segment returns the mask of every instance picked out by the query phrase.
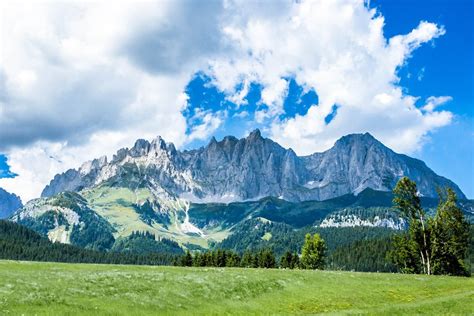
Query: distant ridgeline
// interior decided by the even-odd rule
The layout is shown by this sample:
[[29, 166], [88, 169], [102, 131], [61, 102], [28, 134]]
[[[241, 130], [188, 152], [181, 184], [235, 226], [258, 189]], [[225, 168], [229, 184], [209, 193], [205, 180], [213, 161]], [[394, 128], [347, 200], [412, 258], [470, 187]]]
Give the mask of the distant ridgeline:
[[399, 178], [406, 175], [416, 181], [422, 195], [422, 205], [432, 215], [437, 205], [436, 187], [453, 187], [460, 199], [459, 204], [470, 222], [474, 223], [474, 201], [467, 200], [456, 184], [436, 174], [421, 161], [394, 152], [368, 134], [348, 135], [337, 141], [334, 147], [325, 152], [302, 157], [266, 138], [257, 130], [242, 140], [229, 136], [218, 142], [214, 139], [206, 146], [192, 151], [177, 151], [174, 145], [159, 138], [152, 141], [138, 140], [133, 147], [119, 150], [109, 163], [105, 157], [86, 163], [77, 170], [73, 169], [56, 176], [43, 191], [42, 198], [33, 200], [10, 216], [10, 220], [25, 226], [53, 242], [67, 244], [102, 253], [125, 253], [140, 256], [152, 253], [165, 253], [171, 256], [184, 254], [183, 250], [200, 251], [226, 249], [241, 253], [247, 250], [271, 249], [278, 259], [286, 251], [300, 251], [305, 233], [320, 233], [327, 243], [329, 252], [328, 265], [334, 268], [367, 271], [392, 271], [393, 267], [385, 261], [390, 236], [406, 228], [407, 224], [392, 208], [391, 190]]

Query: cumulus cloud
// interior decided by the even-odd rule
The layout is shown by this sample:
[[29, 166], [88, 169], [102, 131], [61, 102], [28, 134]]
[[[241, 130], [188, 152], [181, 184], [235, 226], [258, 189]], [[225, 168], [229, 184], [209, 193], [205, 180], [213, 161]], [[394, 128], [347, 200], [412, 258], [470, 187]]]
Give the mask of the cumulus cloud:
[[187, 140], [191, 142], [195, 140], [204, 140], [212, 136], [213, 132], [222, 125], [227, 116], [226, 111], [220, 111], [213, 113], [210, 111], [203, 111], [197, 108], [195, 115], [190, 119], [192, 122], [189, 134]]
[[[385, 38], [383, 33], [384, 17], [375, 10], [367, 8], [362, 1], [302, 1], [291, 6], [285, 15], [267, 17], [250, 13], [245, 24], [238, 20], [226, 26], [225, 35], [243, 53], [233, 58], [223, 58], [213, 61], [210, 69], [216, 85], [232, 97], [239, 82], [243, 80], [260, 83], [263, 87], [262, 102], [269, 106], [255, 117], [261, 121], [270, 117], [271, 137], [302, 154], [306, 154], [329, 148], [337, 138], [347, 133], [368, 131], [398, 151], [409, 153], [417, 149], [429, 132], [450, 122], [451, 114], [447, 112], [433, 112], [425, 113], [416, 107], [417, 98], [404, 94], [397, 75], [398, 68], [403, 67], [415, 49], [421, 45], [443, 35], [445, 31], [442, 26], [423, 21], [408, 34]], [[285, 95], [284, 83], [287, 77], [294, 77], [298, 84], [307, 88], [312, 88], [318, 93], [319, 103], [310, 107], [306, 114], [287, 119], [276, 118], [282, 111], [281, 105]], [[336, 104], [338, 108], [337, 114], [328, 124], [326, 119]], [[253, 12], [262, 12], [262, 7]]]
[[[159, 134], [181, 146], [186, 140], [186, 121], [181, 112], [187, 103], [182, 89], [187, 83], [193, 70], [175, 72], [167, 75], [157, 74], [155, 68], [145, 69], [136, 60], [136, 56], [124, 50], [134, 33], [141, 39], [144, 31], [143, 24], [147, 21], [163, 21], [163, 27], [167, 27], [168, 12], [175, 10], [171, 1], [133, 3], [125, 2], [113, 7], [107, 2], [88, 3], [76, 2], [6, 2], [0, 4], [2, 8], [0, 38], [2, 49], [0, 56], [0, 151], [6, 153], [11, 171], [19, 174], [15, 179], [0, 179], [0, 186], [22, 195], [24, 200], [37, 197], [43, 188], [56, 173], [78, 166], [83, 162], [105, 154], [111, 155], [120, 147], [129, 146], [138, 138], [152, 138]], [[175, 19], [173, 23], [184, 24], [183, 20]], [[164, 64], [172, 61], [162, 60]]]
[[423, 110], [427, 111], [428, 112], [433, 112], [437, 107], [453, 100], [451, 96], [441, 96], [437, 97], [433, 96], [431, 96], [426, 100], [426, 104], [423, 106]]
[[[226, 121], [234, 118], [224, 109], [196, 113], [194, 118], [184, 117], [188, 99], [184, 91], [187, 84], [198, 71], [212, 77], [212, 82], [241, 112], [234, 117], [253, 119], [276, 140], [302, 154], [328, 149], [338, 137], [348, 133], [369, 131], [396, 150], [408, 153], [418, 149], [431, 131], [450, 122], [453, 114], [435, 109], [450, 97], [429, 98], [423, 108], [417, 108], [417, 97], [405, 94], [400, 86], [397, 71], [407, 63], [412, 53], [421, 45], [443, 35], [445, 31], [442, 26], [423, 21], [409, 33], [388, 38], [383, 34], [384, 19], [381, 13], [367, 7], [362, 0], [270, 1], [247, 1], [235, 0], [197, 2], [199, 1], [122, 1], [112, 5], [108, 2], [59, 2], [1, 1], [0, 30], [0, 152], [6, 153], [12, 172], [20, 175], [13, 179], [0, 179], [0, 186], [21, 195], [24, 201], [38, 196], [44, 185], [57, 173], [104, 154], [111, 154], [120, 147], [132, 145], [136, 138], [152, 138], [159, 134], [179, 147], [195, 140], [207, 138]], [[320, 103], [310, 106], [303, 116], [285, 117], [284, 101], [287, 96], [290, 77], [306, 90], [315, 89]], [[246, 96], [253, 82], [262, 87], [260, 105], [252, 116], [246, 106]], [[338, 113], [328, 120], [336, 104]]]

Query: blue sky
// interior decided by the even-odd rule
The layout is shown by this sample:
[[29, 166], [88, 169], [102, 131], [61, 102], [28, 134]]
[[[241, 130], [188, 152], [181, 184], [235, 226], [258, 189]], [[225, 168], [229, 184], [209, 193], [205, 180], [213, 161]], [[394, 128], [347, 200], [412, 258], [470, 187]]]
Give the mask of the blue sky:
[[[136, 4], [126, 1], [112, 11], [106, 2], [99, 5], [77, 1], [75, 5], [59, 6], [53, 1], [40, 6], [8, 6], [2, 24], [12, 28], [3, 32], [1, 41], [7, 44], [0, 65], [0, 168], [0, 186], [21, 195], [24, 199], [35, 198], [55, 173], [77, 166], [82, 162], [105, 154], [110, 156], [120, 147], [131, 146], [136, 138], [152, 138], [159, 134], [181, 148], [193, 148], [207, 144], [212, 135], [219, 139], [227, 135], [242, 137], [255, 128], [260, 128], [263, 134], [294, 150], [301, 155], [327, 149], [340, 137], [348, 133], [369, 132], [395, 150], [423, 160], [436, 172], [456, 182], [468, 197], [474, 197], [473, 30], [473, 3], [467, 0], [442, 1], [372, 0], [368, 6], [362, 1], [282, 1], [262, 2], [208, 1], [205, 6], [185, 1], [163, 1]], [[108, 29], [100, 28], [106, 22]]]
[[[473, 73], [474, 69], [473, 46], [474, 40], [473, 9], [473, 2], [468, 0], [443, 1], [439, 0], [427, 1], [411, 1], [407, 0], [395, 1], [372, 1], [373, 5], [379, 6], [386, 19], [386, 26], [385, 30], [387, 34], [397, 34], [405, 32], [417, 24], [419, 20], [423, 19], [444, 25], [447, 31], [443, 37], [432, 46], [421, 47], [409, 61], [408, 65], [401, 71], [402, 85], [408, 89], [411, 94], [426, 97], [434, 93], [452, 96], [453, 100], [443, 107], [453, 112], [456, 116], [452, 124], [441, 129], [433, 134], [430, 141], [424, 146], [420, 152], [416, 152], [414, 156], [423, 160], [433, 169], [440, 174], [449, 178], [456, 182], [470, 199], [474, 197], [474, 88]], [[422, 73], [422, 80], [418, 80], [417, 75]], [[408, 78], [407, 73], [413, 74]]]

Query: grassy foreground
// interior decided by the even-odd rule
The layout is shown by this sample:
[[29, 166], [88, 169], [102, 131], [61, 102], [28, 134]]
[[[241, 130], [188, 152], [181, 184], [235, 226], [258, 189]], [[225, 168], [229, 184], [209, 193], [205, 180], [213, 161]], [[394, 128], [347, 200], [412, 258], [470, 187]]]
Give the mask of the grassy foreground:
[[0, 315], [85, 315], [98, 314], [102, 315], [183, 314], [221, 315], [226, 314], [313, 314], [322, 313], [345, 314], [430, 314], [472, 314], [474, 310], [474, 278], [436, 277], [412, 275], [315, 271], [245, 269], [231, 268], [196, 268], [71, 264], [0, 261]]

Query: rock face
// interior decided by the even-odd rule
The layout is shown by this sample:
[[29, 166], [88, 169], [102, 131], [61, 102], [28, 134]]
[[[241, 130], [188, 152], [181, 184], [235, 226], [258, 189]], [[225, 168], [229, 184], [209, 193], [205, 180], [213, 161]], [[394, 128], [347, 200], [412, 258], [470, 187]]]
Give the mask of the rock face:
[[357, 194], [367, 188], [384, 191], [390, 191], [402, 176], [408, 176], [417, 183], [420, 192], [423, 196], [436, 197], [436, 187], [452, 187], [462, 200], [465, 196], [455, 183], [436, 174], [421, 161], [407, 156], [395, 153], [369, 134], [353, 134], [341, 137], [332, 148], [324, 152], [302, 157], [298, 156], [290, 149], [286, 149], [269, 139], [262, 137], [259, 130], [255, 130], [242, 140], [228, 135], [221, 142], [214, 139], [205, 147], [189, 151], [177, 151], [172, 143], [167, 143], [160, 137], [152, 141], [138, 140], [131, 149], [120, 149], [109, 163], [105, 157], [85, 163], [77, 170], [72, 169], [56, 176], [42, 192], [43, 198], [65, 191], [79, 191], [85, 188], [90, 188], [105, 182], [113, 186], [134, 188], [147, 187], [158, 197], [167, 198], [181, 198], [196, 202], [224, 202], [253, 200], [268, 196], [279, 197], [290, 201], [323, 200], [351, 193]]
[[14, 194], [9, 193], [3, 189], [1, 187], [0, 189], [0, 219], [4, 219], [10, 217], [15, 211], [23, 206], [21, 201], [19, 197]]

